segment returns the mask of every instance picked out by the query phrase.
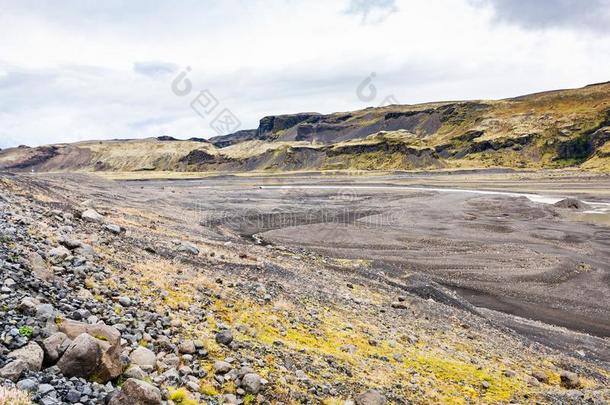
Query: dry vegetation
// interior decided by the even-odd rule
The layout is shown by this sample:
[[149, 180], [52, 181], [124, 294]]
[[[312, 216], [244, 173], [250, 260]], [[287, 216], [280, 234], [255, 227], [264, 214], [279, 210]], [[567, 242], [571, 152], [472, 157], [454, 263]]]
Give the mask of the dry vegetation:
[[196, 150], [201, 150], [213, 154], [217, 153], [214, 147], [205, 143], [185, 141], [175, 142], [167, 142], [148, 140], [142, 141], [114, 142], [95, 142], [80, 144], [81, 147], [91, 150], [93, 154], [92, 160], [95, 164], [99, 164], [104, 167], [108, 167], [112, 171], [126, 172], [133, 171], [150, 171], [157, 170], [161, 171], [174, 169], [180, 166], [180, 160], [191, 151]]
[[[607, 143], [608, 135], [594, 133], [610, 121], [610, 84], [606, 83], [578, 89], [548, 92], [499, 101], [484, 101], [432, 103], [409, 106], [390, 106], [324, 116], [307, 123], [310, 133], [320, 127], [326, 139], [307, 138], [307, 134], [298, 136], [299, 123], [284, 128], [274, 129], [256, 139], [221, 148], [203, 142], [148, 139], [144, 140], [89, 142], [40, 148], [15, 148], [0, 152], [0, 167], [39, 171], [79, 171], [114, 172], [113, 177], [122, 177], [124, 172], [156, 172], [145, 175], [152, 178], [164, 178], [164, 172], [237, 172], [250, 171], [278, 173], [288, 171], [319, 170], [437, 170], [443, 168], [482, 168], [499, 167], [535, 169], [577, 167], [592, 171], [607, 171], [610, 159]], [[422, 151], [429, 157], [420, 159]]]

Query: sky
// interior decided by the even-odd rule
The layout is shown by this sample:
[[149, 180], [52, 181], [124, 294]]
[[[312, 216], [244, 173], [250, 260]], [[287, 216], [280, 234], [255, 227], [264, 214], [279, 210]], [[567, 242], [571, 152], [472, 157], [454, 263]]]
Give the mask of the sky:
[[167, 135], [183, 139], [193, 137], [207, 138], [239, 129], [256, 128], [262, 116], [302, 112], [326, 113], [352, 110], [391, 103], [410, 104], [431, 101], [504, 98], [545, 90], [577, 87], [610, 80], [610, 0], [166, 0], [68, 0], [62, 1], [0, 0], [0, 148], [22, 145], [36, 145], [94, 139], [139, 138]]

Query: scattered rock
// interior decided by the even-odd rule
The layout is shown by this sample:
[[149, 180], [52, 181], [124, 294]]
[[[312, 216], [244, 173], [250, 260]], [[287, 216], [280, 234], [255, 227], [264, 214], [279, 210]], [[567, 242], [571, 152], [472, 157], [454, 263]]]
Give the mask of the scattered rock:
[[12, 289], [17, 284], [16, 281], [11, 278], [6, 278], [3, 283], [4, 286], [10, 289]]
[[580, 385], [580, 380], [577, 374], [572, 372], [566, 371], [562, 371], [560, 374], [560, 378], [561, 386], [568, 389], [574, 389], [579, 387]]
[[71, 342], [67, 335], [61, 332], [57, 332], [47, 338], [42, 342], [42, 346], [45, 356], [45, 362], [48, 364], [53, 364], [57, 362], [60, 357], [65, 351]]
[[21, 301], [19, 305], [19, 310], [23, 313], [27, 315], [35, 315], [36, 313], [36, 309], [40, 303], [39, 301], [31, 297], [24, 297]]
[[26, 379], [19, 381], [16, 385], [16, 387], [20, 390], [31, 393], [37, 392], [39, 385], [37, 381], [32, 379]]
[[215, 339], [217, 343], [228, 346], [233, 340], [233, 336], [231, 330], [227, 329], [225, 329], [216, 334], [216, 335]]
[[90, 245], [82, 243], [80, 247], [74, 250], [74, 254], [90, 259], [94, 258], [96, 255], [94, 248]]
[[162, 363], [165, 366], [162, 368], [176, 368], [179, 366], [180, 362], [180, 358], [177, 356], [173, 354], [169, 354], [163, 358]]
[[62, 262], [70, 256], [71, 254], [69, 250], [62, 246], [49, 250], [48, 255], [49, 259], [52, 264], [58, 264]]
[[95, 372], [95, 374], [99, 381], [106, 382], [119, 376], [122, 371], [122, 365], [120, 360], [121, 344], [121, 334], [116, 328], [100, 323], [92, 325], [70, 320], [65, 320], [60, 323], [58, 327], [60, 331], [66, 334], [69, 338], [73, 339], [82, 334], [86, 333], [94, 337], [101, 351], [101, 359]]
[[46, 396], [54, 392], [55, 390], [55, 388], [50, 384], [40, 384], [37, 391], [37, 394], [42, 397]]
[[121, 296], [118, 300], [119, 304], [124, 307], [128, 307], [131, 306], [132, 303], [130, 298], [125, 296]]
[[120, 226], [112, 224], [108, 224], [104, 226], [104, 228], [112, 233], [117, 234], [117, 235], [122, 233], [123, 231], [123, 230]]
[[392, 304], [391, 302], [391, 307], [395, 309], [408, 309], [409, 307], [406, 303], [402, 302], [393, 302]]
[[155, 353], [148, 349], [140, 346], [131, 353], [130, 358], [131, 362], [136, 365], [148, 369], [153, 369], [156, 365], [156, 357]]
[[199, 392], [200, 390], [200, 385], [198, 382], [194, 381], [189, 381], [186, 383], [186, 387], [192, 392]]
[[351, 344], [345, 344], [340, 347], [340, 350], [347, 353], [354, 354], [357, 350], [356, 346]]
[[53, 272], [49, 268], [44, 260], [39, 254], [35, 252], [28, 253], [28, 258], [32, 272], [35, 276], [47, 282], [53, 279]]
[[74, 250], [81, 247], [84, 243], [79, 240], [71, 239], [64, 239], [66, 238], [59, 240], [59, 243], [67, 248], [71, 250]]
[[109, 403], [109, 405], [123, 405], [127, 404], [132, 405], [160, 405], [162, 400], [161, 393], [159, 389], [146, 382], [132, 378], [125, 381], [121, 388], [119, 393], [115, 395]]
[[375, 390], [371, 390], [360, 394], [356, 396], [355, 401], [356, 405], [385, 405], [387, 401], [385, 397], [379, 392]]
[[241, 387], [248, 393], [254, 394], [258, 394], [261, 388], [261, 377], [254, 373], [250, 373], [243, 376], [241, 384]]
[[538, 382], [547, 384], [549, 380], [548, 378], [548, 375], [543, 371], [542, 371], [537, 370], [532, 372], [532, 377], [534, 377]]
[[527, 378], [527, 383], [528, 381], [529, 386], [536, 387], [540, 386], [540, 382], [535, 378], [531, 376]]
[[223, 397], [224, 402], [222, 403], [229, 405], [237, 405], [238, 403], [238, 401], [237, 397], [233, 394], [225, 394]]
[[511, 378], [515, 376], [517, 374], [514, 371], [510, 370], [504, 370], [503, 375], [506, 377]]
[[199, 249], [194, 245], [188, 242], [181, 242], [178, 248], [178, 251], [188, 253], [194, 255], [199, 255]]
[[45, 321], [50, 320], [54, 318], [56, 312], [54, 307], [50, 304], [41, 304], [36, 307], [36, 317], [41, 320]]
[[102, 352], [97, 339], [86, 333], [82, 333], [81, 335], [77, 336], [68, 348], [57, 364], [59, 368], [66, 377], [74, 377], [87, 378], [92, 377], [97, 369], [102, 357]]
[[223, 361], [217, 360], [219, 361], [215, 361], [214, 366], [214, 370], [216, 374], [224, 374], [228, 373], [231, 369], [232, 367], [230, 363]]
[[136, 365], [133, 365], [127, 369], [123, 375], [124, 377], [129, 378], [134, 378], [140, 380], [144, 380], [147, 376], [147, 375], [140, 367]]
[[178, 349], [179, 353], [184, 354], [192, 354], [196, 353], [196, 347], [193, 340], [186, 340], [184, 341], [183, 341], [178, 345]]
[[74, 389], [70, 389], [67, 393], [64, 398], [67, 402], [72, 403], [76, 403], [80, 401], [81, 396], [80, 392]]
[[18, 381], [22, 375], [28, 368], [28, 364], [23, 360], [17, 359], [7, 364], [2, 368], [0, 370], [0, 376], [1, 378], [10, 380], [14, 382]]
[[42, 349], [38, 344], [34, 342], [30, 342], [28, 345], [20, 349], [14, 351], [9, 354], [8, 358], [18, 359], [23, 361], [27, 364], [27, 368], [31, 371], [40, 371], [43, 363], [44, 353]]
[[89, 209], [81, 213], [81, 218], [86, 221], [91, 222], [99, 223], [103, 222], [104, 218], [103, 216], [93, 209]]
[[306, 373], [302, 370], [297, 370], [295, 373], [295, 378], [296, 376], [297, 380], [305, 382], [309, 382], [310, 380]]

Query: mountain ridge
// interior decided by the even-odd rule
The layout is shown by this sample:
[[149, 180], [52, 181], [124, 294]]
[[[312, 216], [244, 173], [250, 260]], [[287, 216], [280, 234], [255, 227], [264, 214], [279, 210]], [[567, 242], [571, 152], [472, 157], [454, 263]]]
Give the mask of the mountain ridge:
[[231, 171], [358, 170], [431, 170], [447, 168], [476, 168], [499, 167], [532, 169], [573, 167], [587, 170], [610, 171], [610, 81], [574, 89], [546, 91], [507, 99], [432, 102], [412, 105], [393, 105], [326, 114], [312, 112], [266, 116], [261, 119], [258, 128], [208, 139], [196, 138], [181, 140], [168, 136], [144, 139], [101, 141], [86, 141], [69, 144], [11, 148], [0, 151], [0, 169], [19, 171]]

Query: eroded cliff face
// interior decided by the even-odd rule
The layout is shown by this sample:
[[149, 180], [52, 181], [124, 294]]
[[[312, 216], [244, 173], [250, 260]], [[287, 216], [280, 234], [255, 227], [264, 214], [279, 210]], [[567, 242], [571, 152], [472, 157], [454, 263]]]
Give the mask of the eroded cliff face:
[[258, 139], [258, 130], [255, 129], [251, 130], [241, 130], [232, 134], [227, 135], [223, 136], [212, 137], [209, 141], [215, 146], [219, 148], [224, 148], [236, 144], [252, 140]]

